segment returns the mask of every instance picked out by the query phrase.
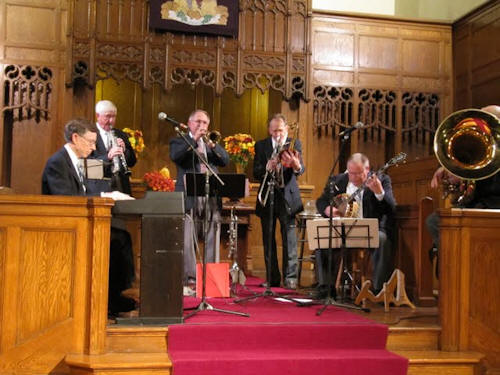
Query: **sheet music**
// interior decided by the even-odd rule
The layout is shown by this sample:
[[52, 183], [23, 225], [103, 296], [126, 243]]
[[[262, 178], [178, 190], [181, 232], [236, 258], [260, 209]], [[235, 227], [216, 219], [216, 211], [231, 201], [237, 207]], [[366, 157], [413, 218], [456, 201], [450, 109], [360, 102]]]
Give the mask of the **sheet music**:
[[[341, 228], [343, 223], [346, 233], [346, 248], [378, 248], [379, 244], [378, 227], [378, 219], [372, 218], [348, 218], [338, 217], [332, 219], [332, 248], [340, 248], [342, 245]], [[308, 220], [306, 224], [309, 248], [312, 249], [329, 249], [329, 218], [322, 218], [320, 219]]]

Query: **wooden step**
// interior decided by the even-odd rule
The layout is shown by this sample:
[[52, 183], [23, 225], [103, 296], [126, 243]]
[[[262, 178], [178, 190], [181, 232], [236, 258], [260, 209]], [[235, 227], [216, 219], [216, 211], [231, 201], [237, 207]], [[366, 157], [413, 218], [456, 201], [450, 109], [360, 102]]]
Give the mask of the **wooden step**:
[[[167, 339], [168, 337], [168, 327], [136, 326], [121, 326], [116, 325], [107, 327], [106, 352], [135, 352], [164, 353], [168, 351]], [[387, 343], [387, 350], [437, 350], [440, 331], [440, 327], [436, 325], [425, 327], [390, 327]]]
[[167, 347], [168, 327], [163, 326], [159, 327], [151, 326], [126, 326], [114, 325], [107, 328], [106, 347], [106, 351], [110, 352], [163, 353], [167, 353], [168, 348]]
[[415, 351], [403, 350], [393, 350], [393, 352], [409, 359], [409, 367], [407, 375], [474, 375], [479, 373], [480, 360], [485, 356], [476, 352], [451, 352], [424, 350]]
[[390, 327], [386, 348], [393, 351], [402, 350], [438, 350], [439, 346], [439, 338], [441, 330], [440, 326], [434, 325], [436, 326], [420, 327]]
[[108, 353], [100, 355], [67, 355], [65, 361], [70, 370], [70, 375], [86, 375], [90, 374], [97, 375], [150, 375], [154, 373], [156, 375], [171, 375], [172, 364], [170, 359], [166, 353], [132, 353]]

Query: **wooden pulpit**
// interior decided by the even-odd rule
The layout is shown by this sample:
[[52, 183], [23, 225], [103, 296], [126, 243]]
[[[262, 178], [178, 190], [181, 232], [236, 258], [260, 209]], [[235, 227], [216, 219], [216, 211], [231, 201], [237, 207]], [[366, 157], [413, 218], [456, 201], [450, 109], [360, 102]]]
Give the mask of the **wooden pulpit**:
[[140, 301], [139, 318], [118, 318], [116, 323], [136, 324], [169, 324], [182, 322], [183, 309], [182, 294], [184, 232], [184, 205], [183, 192], [147, 192], [144, 199], [121, 201], [117, 201], [112, 211], [113, 215], [118, 217], [129, 216], [139, 216], [141, 220], [140, 225], [141, 248], [140, 263]]

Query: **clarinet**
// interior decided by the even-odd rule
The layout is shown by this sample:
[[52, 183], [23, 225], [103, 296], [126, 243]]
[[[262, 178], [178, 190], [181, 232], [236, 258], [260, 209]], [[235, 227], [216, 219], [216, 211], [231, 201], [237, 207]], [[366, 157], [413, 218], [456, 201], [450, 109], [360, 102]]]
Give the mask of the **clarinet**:
[[[128, 167], [125, 157], [126, 156], [122, 153], [122, 154], [113, 156], [113, 160], [112, 173], [117, 174], [122, 170], [125, 175], [130, 175], [131, 173], [130, 169]], [[112, 147], [119, 147], [117, 141], [117, 139], [114, 133], [114, 132], [113, 128], [110, 133], [111, 137], [111, 143]]]

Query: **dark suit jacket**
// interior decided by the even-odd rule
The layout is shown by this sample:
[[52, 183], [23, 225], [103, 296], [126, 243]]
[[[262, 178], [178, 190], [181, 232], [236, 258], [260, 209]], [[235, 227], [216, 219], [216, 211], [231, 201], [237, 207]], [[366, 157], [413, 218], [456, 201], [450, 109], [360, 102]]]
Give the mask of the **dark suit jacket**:
[[[131, 191], [129, 177], [123, 173], [123, 169], [122, 168], [117, 176], [113, 176], [112, 171], [113, 162], [107, 158], [107, 149], [98, 131], [97, 133], [96, 149], [89, 155], [88, 159], [99, 159], [104, 161], [104, 174], [105, 180], [89, 180], [87, 184], [89, 190], [93, 192], [108, 192], [114, 190], [118, 190], [131, 195]], [[117, 128], [113, 128], [113, 133], [117, 138], [121, 138], [124, 142], [126, 147], [124, 153], [126, 162], [128, 167], [131, 168], [136, 164], [137, 160], [134, 152], [128, 138], [128, 134]]]
[[[390, 235], [395, 234], [395, 224], [394, 219], [395, 215], [396, 203], [393, 194], [390, 177], [382, 173], [379, 177], [385, 192], [384, 198], [380, 202], [369, 188], [365, 187], [363, 193], [363, 218], [377, 218], [379, 221], [379, 229]], [[330, 202], [330, 181], [332, 180], [337, 189], [334, 188], [334, 196], [345, 193], [349, 181], [347, 173], [343, 173], [329, 178], [322, 194], [316, 201], [318, 212], [324, 216], [324, 211]]]
[[[175, 137], [170, 140], [170, 157], [175, 162], [177, 169], [177, 177], [175, 191], [185, 191], [184, 182], [184, 175], [187, 173], [200, 172], [200, 164], [198, 158], [181, 137]], [[218, 171], [217, 166], [221, 167], [226, 166], [229, 162], [229, 156], [226, 150], [221, 145], [216, 144], [215, 148], [206, 147], [207, 159], [209, 164], [216, 172]], [[194, 206], [194, 201], [192, 197], [186, 197], [185, 201], [186, 211], [188, 211]], [[189, 135], [186, 137], [190, 142], [195, 149], [197, 146], [196, 142]]]
[[481, 180], [477, 180], [475, 189], [472, 200], [466, 204], [466, 207], [471, 208], [492, 209], [496, 209], [500, 208], [500, 172], [488, 178]]
[[71, 159], [68, 153], [64, 147], [63, 147], [49, 158], [44, 169], [42, 177], [42, 194], [51, 195], [60, 195], [81, 196], [86, 195], [77, 173], [71, 161]]
[[[302, 174], [305, 169], [303, 164], [302, 157], [300, 157], [301, 167], [299, 172], [295, 173], [292, 168], [284, 168], [283, 171], [284, 187], [283, 194], [288, 206], [290, 215], [294, 215], [303, 210], [302, 201], [300, 197], [300, 192], [297, 181], [297, 176]], [[262, 183], [263, 180], [266, 173], [266, 164], [271, 157], [273, 152], [272, 137], [268, 137], [255, 143], [255, 153], [253, 174], [255, 179]], [[264, 208], [257, 199], [256, 211], [256, 215], [259, 216], [263, 215], [267, 209], [268, 203]], [[295, 149], [301, 156], [301, 144], [299, 140], [295, 140]], [[291, 139], [287, 137], [287, 142], [291, 142]]]

